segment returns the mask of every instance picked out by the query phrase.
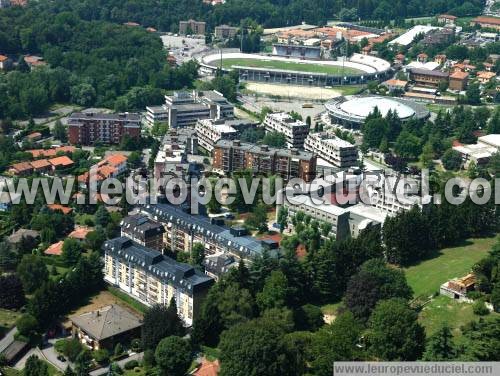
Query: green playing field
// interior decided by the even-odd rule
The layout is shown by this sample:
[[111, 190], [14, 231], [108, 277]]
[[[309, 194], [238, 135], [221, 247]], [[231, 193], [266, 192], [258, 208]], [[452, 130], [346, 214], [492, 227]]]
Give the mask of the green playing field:
[[[316, 73], [326, 73], [326, 74], [339, 76], [343, 74], [348, 75], [360, 74], [364, 72], [355, 68], [337, 66], [308, 63], [294, 62], [279, 60], [269, 60], [230, 58], [226, 59], [223, 59], [222, 64], [223, 68], [231, 68], [234, 66], [241, 66], [259, 68], [267, 68], [272, 69], [296, 71]], [[220, 62], [213, 62], [219, 66], [220, 66]]]

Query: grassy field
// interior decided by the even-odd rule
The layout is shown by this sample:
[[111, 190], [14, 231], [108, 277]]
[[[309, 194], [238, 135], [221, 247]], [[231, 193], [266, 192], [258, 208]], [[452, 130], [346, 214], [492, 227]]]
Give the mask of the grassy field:
[[0, 339], [3, 335], [3, 333], [7, 331], [14, 326], [14, 325], [17, 320], [21, 315], [21, 313], [19, 312], [4, 309], [0, 309]]
[[447, 248], [439, 251], [435, 257], [428, 259], [406, 269], [405, 272], [408, 282], [413, 289], [415, 297], [422, 296], [429, 296], [438, 291], [441, 284], [452, 278], [463, 276], [469, 272], [474, 264], [486, 256], [486, 255], [496, 241], [496, 238], [483, 238], [479, 239], [472, 239], [462, 246]]
[[461, 303], [442, 295], [435, 298], [423, 308], [419, 315], [419, 321], [425, 328], [427, 335], [430, 335], [446, 324], [452, 329], [454, 335], [459, 335], [460, 333], [459, 328], [467, 323], [478, 319], [479, 317], [473, 314], [472, 304], [465, 303]]
[[[496, 242], [495, 238], [470, 239], [465, 245], [440, 250], [435, 256], [405, 270], [406, 277], [414, 292], [415, 297], [421, 296], [428, 297], [439, 291], [440, 285], [450, 279], [466, 275], [471, 269], [474, 264], [486, 256], [488, 252]], [[446, 323], [456, 336], [460, 334], [459, 328], [470, 321], [477, 320], [479, 316], [474, 315], [471, 304], [461, 303], [445, 296], [437, 296], [424, 306], [419, 315], [419, 320], [429, 336]]]
[[[236, 65], [259, 68], [266, 68], [284, 70], [298, 71], [316, 73], [326, 73], [332, 75], [341, 75], [342, 73], [342, 67], [307, 63], [290, 62], [286, 61], [270, 60], [248, 59], [229, 58], [222, 61], [222, 66], [225, 68], [231, 68]], [[363, 73], [361, 70], [345, 67], [343, 71], [343, 74], [356, 74]]]

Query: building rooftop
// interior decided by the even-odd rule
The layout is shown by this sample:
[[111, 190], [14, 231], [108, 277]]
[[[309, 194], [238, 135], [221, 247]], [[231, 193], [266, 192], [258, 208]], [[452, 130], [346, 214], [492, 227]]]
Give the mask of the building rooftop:
[[489, 24], [496, 25], [500, 25], [500, 18], [483, 16], [480, 16], [473, 19], [472, 22]]
[[156, 221], [172, 223], [173, 225], [196, 231], [217, 241], [226, 246], [228, 250], [232, 251], [246, 258], [250, 257], [259, 256], [263, 251], [262, 243], [258, 240], [250, 236], [234, 236], [231, 232], [229, 228], [217, 225], [210, 222], [209, 218], [199, 215], [192, 215], [172, 205], [164, 204], [158, 204], [154, 205], [146, 205], [143, 210], [150, 215]]
[[21, 228], [9, 236], [7, 237], [7, 241], [11, 244], [16, 244], [20, 242], [23, 237], [27, 237], [38, 238], [39, 236], [39, 232], [34, 230]]
[[450, 75], [449, 74], [448, 72], [444, 72], [437, 70], [431, 70], [419, 68], [412, 68], [411, 71], [412, 74], [418, 74], [432, 76], [444, 78], [446, 78]]
[[50, 163], [51, 164], [56, 167], [61, 166], [69, 166], [75, 163], [68, 157], [66, 156], [59, 156], [61, 157], [56, 157], [48, 160]]
[[454, 71], [449, 77], [450, 79], [454, 79], [463, 80], [468, 78], [469, 74], [469, 73], [458, 70]]
[[482, 136], [477, 139], [479, 140], [477, 141], [482, 142], [500, 149], [500, 134], [491, 134], [483, 136]]
[[150, 219], [148, 216], [140, 214], [136, 214], [123, 218], [120, 224], [122, 231], [123, 232], [132, 234], [136, 236], [150, 236], [158, 234], [163, 234], [165, 231], [164, 227], [160, 224]]
[[398, 44], [403, 46], [407, 46], [411, 44], [414, 40], [417, 35], [422, 33], [426, 34], [432, 30], [439, 29], [439, 27], [430, 26], [422, 25], [416, 25], [403, 34], [401, 35], [397, 38], [389, 42], [389, 44]]
[[62, 254], [63, 250], [63, 246], [64, 242], [63, 241], [59, 241], [59, 242], [53, 244], [48, 247], [44, 252], [44, 254], [49, 255], [54, 255], [59, 256]]
[[138, 328], [142, 326], [142, 321], [130, 312], [119, 305], [114, 304], [108, 306], [102, 307], [95, 311], [82, 314], [82, 315], [70, 317], [70, 321], [76, 326], [95, 339], [99, 341], [108, 338], [113, 337], [125, 332]]
[[178, 262], [171, 258], [155, 250], [143, 246], [126, 237], [121, 236], [107, 241], [103, 245], [102, 249], [115, 255], [141, 268], [157, 278], [166, 281], [176, 286], [176, 288], [191, 292], [200, 288], [209, 286], [213, 283], [213, 279], [207, 276], [190, 265]]

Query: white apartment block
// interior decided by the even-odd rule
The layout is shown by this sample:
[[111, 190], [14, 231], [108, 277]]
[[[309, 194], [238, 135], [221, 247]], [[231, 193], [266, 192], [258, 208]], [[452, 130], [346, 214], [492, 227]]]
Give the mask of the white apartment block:
[[125, 237], [119, 237], [106, 241], [103, 246], [104, 254], [104, 279], [109, 283], [117, 287], [147, 306], [158, 304], [168, 305], [173, 297], [176, 302], [179, 316], [186, 326], [191, 326], [200, 309], [202, 302], [214, 280], [187, 264], [180, 263], [164, 255], [157, 251], [140, 245]]
[[226, 123], [223, 119], [216, 120], [208, 119], [200, 119], [196, 124], [195, 128], [198, 139], [198, 144], [210, 153], [214, 149], [214, 145], [221, 139], [226, 140], [234, 140], [238, 138], [239, 132], [230, 125]]
[[175, 92], [170, 96], [165, 95], [165, 103], [161, 106], [146, 106], [145, 124], [151, 127], [157, 122], [167, 122], [170, 128], [179, 128], [189, 126], [194, 126], [199, 119], [209, 119], [234, 118], [234, 107], [220, 92], [212, 91]]
[[304, 149], [315, 154], [320, 158], [332, 164], [336, 167], [343, 168], [348, 168], [356, 165], [358, 158], [358, 151], [356, 146], [332, 134], [326, 132], [312, 133], [307, 136], [304, 143]]
[[303, 148], [305, 140], [309, 132], [309, 127], [302, 121], [293, 119], [288, 113], [282, 112], [268, 114], [264, 120], [264, 125], [267, 132], [277, 132], [285, 135], [287, 148]]

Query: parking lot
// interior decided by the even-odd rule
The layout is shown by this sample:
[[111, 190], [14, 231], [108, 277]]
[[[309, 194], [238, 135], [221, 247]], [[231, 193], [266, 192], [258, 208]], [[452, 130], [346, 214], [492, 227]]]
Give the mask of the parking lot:
[[169, 50], [176, 58], [178, 63], [181, 63], [190, 60], [193, 56], [202, 52], [208, 49], [205, 44], [205, 40], [204, 36], [183, 36], [175, 34], [166, 34], [161, 36], [164, 48]]

